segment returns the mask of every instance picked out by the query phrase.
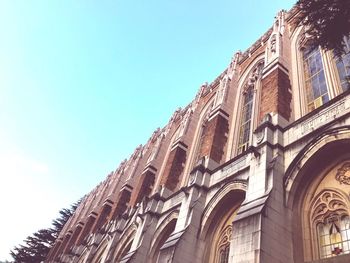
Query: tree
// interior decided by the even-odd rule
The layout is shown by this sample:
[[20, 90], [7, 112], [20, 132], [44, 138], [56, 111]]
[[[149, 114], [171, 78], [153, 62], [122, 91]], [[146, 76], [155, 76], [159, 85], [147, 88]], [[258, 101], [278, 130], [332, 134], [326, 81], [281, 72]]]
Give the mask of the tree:
[[314, 47], [320, 46], [326, 50], [333, 50], [336, 56], [340, 57], [341, 55], [346, 53], [344, 39], [350, 35], [350, 0], [298, 0], [297, 5], [299, 12], [296, 20], [298, 24], [304, 25], [306, 29], [305, 33], [310, 41], [310, 45]]
[[72, 205], [69, 209], [65, 208], [59, 211], [59, 217], [53, 220], [52, 224], [53, 226], [52, 228], [42, 229], [36, 232], [32, 235], [27, 237], [24, 241], [25, 245], [20, 245], [11, 250], [10, 254], [13, 258], [15, 263], [39, 263], [45, 260], [49, 252], [55, 241], [58, 237], [65, 224], [74, 213], [76, 209], [81, 201], [81, 199]]

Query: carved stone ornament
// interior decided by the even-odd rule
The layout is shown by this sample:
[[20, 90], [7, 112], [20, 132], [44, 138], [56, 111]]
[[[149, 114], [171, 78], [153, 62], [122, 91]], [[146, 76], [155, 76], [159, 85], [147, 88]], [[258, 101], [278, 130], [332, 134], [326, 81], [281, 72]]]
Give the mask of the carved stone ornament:
[[276, 38], [276, 34], [274, 34], [271, 36], [270, 43], [270, 50], [273, 54], [276, 53], [276, 40], [277, 42]]
[[195, 174], [190, 174], [189, 183], [188, 185], [190, 186], [195, 182], [196, 176]]
[[224, 246], [228, 243], [229, 243], [232, 237], [232, 225], [229, 225], [227, 226], [222, 230], [219, 241], [219, 247]]
[[332, 217], [335, 215], [341, 216], [344, 215], [348, 215], [348, 207], [346, 199], [339, 193], [335, 191], [331, 190], [326, 190], [316, 197], [315, 201], [311, 202], [313, 203], [311, 210], [312, 211], [311, 218], [315, 224], [320, 223], [327, 223], [328, 218]]
[[263, 141], [264, 137], [264, 133], [265, 132], [261, 131], [256, 134], [257, 144], [259, 144]]
[[335, 177], [336, 180], [341, 184], [343, 184], [350, 185], [350, 162], [346, 162], [341, 168], [339, 168]]

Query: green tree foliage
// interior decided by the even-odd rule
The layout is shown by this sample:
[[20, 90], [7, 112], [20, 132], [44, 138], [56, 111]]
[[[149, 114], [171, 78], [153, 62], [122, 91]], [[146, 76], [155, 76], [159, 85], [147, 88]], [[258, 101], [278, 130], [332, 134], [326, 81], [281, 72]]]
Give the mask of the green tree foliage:
[[52, 224], [53, 226], [52, 228], [42, 229], [36, 232], [32, 235], [27, 237], [24, 241], [25, 244], [23, 245], [16, 246], [10, 253], [14, 260], [14, 263], [39, 263], [45, 260], [45, 259], [48, 254], [50, 249], [54, 243], [65, 224], [73, 214], [78, 206], [81, 200], [74, 204], [68, 209], [64, 208], [59, 211], [59, 217], [53, 220]]
[[306, 34], [309, 38], [311, 45], [315, 47], [320, 46], [326, 50], [333, 50], [337, 56], [340, 56], [346, 52], [344, 48], [344, 37], [348, 37], [350, 34], [350, 0], [299, 0], [297, 3], [297, 7], [300, 11], [296, 22], [305, 26], [306, 30]]

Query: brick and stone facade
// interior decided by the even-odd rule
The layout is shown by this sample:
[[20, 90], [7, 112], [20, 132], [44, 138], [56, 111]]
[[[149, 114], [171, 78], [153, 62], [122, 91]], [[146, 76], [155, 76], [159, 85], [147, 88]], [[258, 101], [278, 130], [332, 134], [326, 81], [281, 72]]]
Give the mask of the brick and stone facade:
[[[303, 58], [304, 43], [300, 41], [304, 29], [294, 26], [293, 19], [298, 13], [293, 9], [288, 12], [282, 11], [277, 14], [272, 27], [245, 52], [237, 52], [228, 67], [211, 83], [203, 83], [192, 102], [184, 109], [177, 109], [165, 127], [157, 129], [146, 144], [138, 147], [130, 158], [122, 162], [119, 167], [85, 197], [58, 237], [45, 262], [107, 263], [114, 262], [154, 263], [158, 262], [233, 263], [248, 263], [350, 262], [350, 92], [341, 88], [336, 65], [330, 52], [322, 51], [318, 61], [325, 73], [325, 84], [317, 83], [327, 88], [328, 100], [322, 101], [314, 94], [314, 101], [309, 101], [310, 93], [307, 72], [308, 62]], [[316, 106], [310, 111], [310, 105]], [[314, 75], [320, 76], [320, 71]]]

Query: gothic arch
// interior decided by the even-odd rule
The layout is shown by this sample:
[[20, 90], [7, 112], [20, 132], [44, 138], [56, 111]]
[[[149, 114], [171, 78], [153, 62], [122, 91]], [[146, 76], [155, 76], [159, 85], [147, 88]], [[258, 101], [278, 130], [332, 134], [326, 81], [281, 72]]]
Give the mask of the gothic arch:
[[79, 257], [77, 262], [80, 263], [85, 263], [88, 258], [88, 256], [90, 251], [86, 246]]
[[207, 205], [203, 213], [201, 220], [201, 229], [199, 234], [199, 238], [203, 243], [204, 255], [198, 255], [199, 258], [202, 258], [202, 262], [214, 263], [219, 262], [227, 262], [230, 246], [230, 240], [233, 229], [232, 226], [232, 222], [238, 209], [245, 198], [246, 182], [238, 181], [233, 181], [228, 183], [218, 191]]
[[[228, 142], [232, 144], [231, 151], [231, 158], [237, 155], [239, 148], [239, 136], [241, 128], [242, 114], [242, 110], [244, 106], [244, 98], [247, 93], [251, 88], [253, 99], [252, 97], [251, 107], [252, 113], [251, 111], [250, 130], [249, 140], [251, 143], [252, 137], [252, 133], [254, 129], [258, 123], [259, 109], [260, 105], [261, 83], [261, 70], [258, 74], [255, 79], [254, 73], [257, 68], [262, 69], [264, 61], [265, 55], [264, 51], [253, 60], [245, 70], [241, 76], [238, 81], [238, 86], [237, 93], [234, 105], [235, 105], [232, 116], [231, 123], [233, 124], [229, 133], [229, 138]], [[253, 83], [253, 87], [249, 85]]]
[[[342, 159], [344, 154], [349, 153], [345, 150], [350, 148], [350, 126], [344, 126], [328, 130], [317, 136], [302, 148], [287, 168], [283, 181], [284, 179], [285, 202], [288, 207], [291, 207], [294, 202], [293, 200], [296, 195], [296, 191], [299, 186], [309, 182], [306, 181], [311, 180], [310, 176], [305, 176], [307, 170], [314, 164], [315, 160], [322, 158], [327, 161], [324, 163], [329, 163], [331, 159]], [[330, 156], [326, 154], [330, 152], [335, 153]]]
[[198, 122], [197, 122], [194, 134], [191, 145], [189, 145], [188, 155], [188, 159], [185, 166], [184, 173], [182, 173], [186, 176], [183, 176], [181, 185], [185, 185], [188, 182], [190, 171], [196, 164], [196, 159], [197, 155], [200, 145], [201, 138], [203, 127], [203, 123], [209, 119], [209, 117], [215, 98], [215, 93], [213, 93], [210, 98], [207, 102], [202, 108], [199, 114]]
[[105, 240], [101, 242], [97, 249], [94, 257], [92, 261], [90, 262], [94, 263], [97, 263], [104, 262], [105, 258], [106, 260], [109, 244], [110, 246], [109, 238], [106, 238]]
[[114, 257], [113, 257], [116, 262], [118, 262], [130, 249], [136, 234], [137, 230], [137, 225], [134, 223], [125, 230], [127, 231], [124, 231], [120, 240], [118, 243], [118, 244], [114, 253]]
[[162, 220], [154, 234], [151, 244], [151, 247], [149, 253], [149, 263], [153, 263], [157, 262], [158, 253], [159, 253], [161, 247], [173, 231], [175, 228], [176, 223], [178, 218], [179, 212], [177, 209], [176, 211], [172, 211], [167, 217]]
[[285, 197], [286, 205], [290, 212], [290, 220], [293, 236], [293, 248], [294, 260], [297, 262], [306, 262], [317, 259], [333, 256], [332, 248], [321, 245], [320, 239], [323, 238], [320, 234], [319, 225], [323, 224], [325, 229], [330, 227], [329, 220], [335, 210], [338, 217], [340, 218], [345, 215], [344, 211], [347, 210], [347, 216], [349, 216], [349, 201], [350, 185], [345, 187], [349, 189], [344, 193], [345, 184], [340, 183], [335, 175], [343, 164], [349, 162], [350, 168], [350, 134], [349, 127], [339, 127], [325, 132], [317, 137], [304, 147], [293, 161], [288, 168], [284, 178], [285, 186]]

